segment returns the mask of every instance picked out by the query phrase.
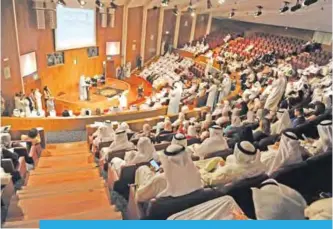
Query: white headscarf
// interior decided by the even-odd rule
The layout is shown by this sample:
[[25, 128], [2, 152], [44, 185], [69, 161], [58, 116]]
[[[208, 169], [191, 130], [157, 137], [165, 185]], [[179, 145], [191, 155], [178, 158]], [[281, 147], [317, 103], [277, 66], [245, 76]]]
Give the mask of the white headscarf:
[[200, 156], [198, 157], [203, 158], [208, 154], [223, 150], [228, 149], [228, 145], [226, 140], [223, 136], [222, 132], [222, 128], [218, 126], [214, 126], [209, 129], [210, 137], [204, 140], [194, 151], [195, 151], [195, 155]]
[[223, 104], [218, 104], [212, 115], [212, 116], [216, 116], [221, 114], [223, 110]]
[[285, 185], [279, 183], [272, 179], [264, 181], [265, 186], [261, 187], [260, 189], [256, 188], [252, 188], [252, 193], [256, 216], [257, 220], [299, 220], [304, 219], [304, 210], [307, 206], [306, 202], [302, 196], [295, 190]]
[[135, 147], [133, 143], [129, 141], [128, 142], [128, 137], [126, 131], [127, 130], [117, 130], [115, 134], [115, 138], [114, 142], [112, 142], [108, 149], [110, 151], [117, 151], [121, 150], [132, 149]]
[[284, 132], [281, 137], [280, 145], [278, 150], [271, 159], [272, 160], [268, 160], [268, 163], [265, 163], [268, 169], [267, 173], [270, 174], [272, 173], [281, 167], [296, 163], [301, 162], [303, 161], [302, 157], [302, 153], [304, 149], [305, 148], [301, 147], [300, 143], [295, 134], [291, 132]]
[[330, 149], [332, 149], [332, 121], [330, 120], [324, 120], [317, 126], [319, 137], [319, 138], [314, 144], [314, 145], [316, 148], [316, 153], [324, 153], [328, 151]]
[[153, 158], [153, 154], [155, 153], [155, 149], [154, 145], [148, 137], [142, 137], [138, 139], [137, 147], [138, 151], [135, 155], [135, 156], [131, 162], [131, 163], [136, 164], [146, 162]]
[[[272, 135], [275, 134], [279, 134], [284, 130], [292, 127], [292, 124], [290, 119], [289, 114], [287, 110], [279, 110], [277, 113], [277, 115], [278, 121], [277, 121], [271, 125], [271, 131]], [[280, 112], [283, 111], [283, 113]]]
[[129, 127], [129, 126], [126, 122], [122, 122], [116, 131], [119, 131], [117, 130], [122, 131], [123, 130], [127, 132], [125, 133], [131, 133], [132, 132]]
[[185, 195], [195, 191], [204, 187], [201, 181], [201, 177], [199, 171], [194, 164], [191, 158], [190, 153], [186, 150], [184, 146], [178, 145], [173, 144], [168, 147], [160, 157], [161, 164], [164, 171], [164, 176], [167, 182], [167, 186], [165, 190], [160, 193], [157, 197], [162, 197], [169, 196], [176, 197]]
[[232, 116], [231, 121], [231, 126], [233, 127], [237, 127], [241, 126], [241, 120], [239, 116]]
[[198, 134], [196, 129], [195, 125], [190, 125], [188, 128], [187, 135], [191, 137], [197, 137]]
[[225, 165], [221, 167], [218, 167], [216, 171], [212, 173], [209, 183], [212, 185], [221, 184], [226, 184], [238, 180], [244, 179], [250, 177], [256, 176], [265, 173], [265, 167], [260, 161], [260, 153], [250, 142], [246, 141], [239, 142], [235, 146], [233, 155], [228, 156]]
[[181, 112], [180, 111], [178, 118], [172, 125], [174, 127], [179, 126], [185, 119], [185, 114]]
[[11, 135], [8, 133], [0, 133], [1, 135], [1, 145], [3, 145], [5, 147], [9, 147], [11, 142]]
[[112, 131], [110, 134], [108, 127], [104, 125], [98, 128], [98, 133], [96, 137], [93, 142], [94, 145], [97, 146], [100, 144], [98, 143], [112, 141], [114, 140], [114, 134]]
[[241, 209], [236, 202], [231, 196], [223, 196], [218, 198], [211, 200], [187, 209], [181, 212], [175, 214], [169, 217], [168, 220], [235, 220], [235, 214], [239, 215], [243, 213]]
[[332, 198], [324, 198], [326, 199], [321, 199], [313, 203], [308, 207], [305, 209], [304, 213], [305, 217], [309, 218], [311, 220], [332, 220]]
[[187, 147], [187, 141], [186, 137], [182, 134], [180, 133], [178, 133], [172, 137], [174, 138], [172, 139], [171, 144], [177, 144], [182, 146]]

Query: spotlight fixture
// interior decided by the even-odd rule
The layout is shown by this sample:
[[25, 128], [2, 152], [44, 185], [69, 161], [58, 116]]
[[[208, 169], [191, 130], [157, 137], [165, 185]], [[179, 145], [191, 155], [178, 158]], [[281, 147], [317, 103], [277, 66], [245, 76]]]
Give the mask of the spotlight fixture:
[[211, 0], [207, 0], [207, 9], [211, 9], [212, 7], [212, 5]]
[[281, 7], [279, 11], [280, 11], [280, 14], [284, 14], [285, 12], [289, 10], [289, 6], [290, 2], [284, 1], [284, 3], [283, 7]]
[[229, 18], [232, 18], [235, 14], [236, 9], [231, 9], [231, 11], [229, 15]]
[[193, 10], [190, 15], [193, 17], [195, 17], [196, 14], [194, 10]]
[[179, 13], [177, 5], [175, 5], [173, 10], [172, 11], [175, 16], [178, 16], [178, 12]]
[[226, 1], [224, 0], [218, 0], [219, 5], [220, 4], [222, 4]]
[[296, 4], [293, 6], [292, 6], [290, 10], [293, 12], [294, 12], [302, 8], [302, 6], [300, 2], [300, 0], [296, 0]]
[[258, 4], [257, 9], [258, 9], [254, 14], [255, 17], [260, 17], [258, 16], [262, 15], [262, 11], [263, 7], [259, 5]]
[[112, 9], [116, 9], [118, 7], [114, 2], [114, 0], [111, 0], [110, 5], [110, 6]]
[[80, 5], [82, 8], [87, 2], [83, 0], [82, 0], [77, 0], [77, 1]]
[[169, 0], [162, 0], [161, 3], [162, 8], [163, 7], [167, 7], [169, 4]]
[[305, 0], [303, 3], [304, 6], [308, 6], [317, 2], [319, 0]]
[[95, 3], [97, 6], [101, 8], [102, 7], [104, 7], [104, 5], [100, 0], [96, 0]]
[[61, 5], [66, 6], [66, 4], [64, 0], [58, 0], [57, 3], [57, 4]]

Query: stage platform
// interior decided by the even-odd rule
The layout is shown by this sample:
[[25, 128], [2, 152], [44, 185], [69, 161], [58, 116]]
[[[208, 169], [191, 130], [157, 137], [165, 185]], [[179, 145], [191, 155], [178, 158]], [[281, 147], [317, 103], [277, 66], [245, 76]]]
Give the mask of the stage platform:
[[[126, 91], [127, 95], [128, 105], [137, 104], [141, 104], [144, 100], [138, 100], [137, 89], [139, 85], [143, 85], [144, 89], [145, 96], [150, 96], [153, 90], [151, 84], [145, 80], [133, 74], [130, 78], [124, 80], [124, 81], [113, 78], [107, 79], [105, 85], [99, 85], [96, 87], [91, 87], [90, 92], [90, 101], [81, 101], [79, 98], [79, 89], [76, 91], [70, 91], [59, 96], [55, 97], [55, 107], [57, 115], [61, 115], [64, 110], [72, 110], [74, 114], [80, 114], [81, 108], [90, 109], [94, 113], [98, 107], [102, 111], [108, 109], [113, 106], [119, 106], [118, 95]], [[106, 97], [106, 94], [111, 95]], [[102, 94], [100, 93], [102, 90]]]

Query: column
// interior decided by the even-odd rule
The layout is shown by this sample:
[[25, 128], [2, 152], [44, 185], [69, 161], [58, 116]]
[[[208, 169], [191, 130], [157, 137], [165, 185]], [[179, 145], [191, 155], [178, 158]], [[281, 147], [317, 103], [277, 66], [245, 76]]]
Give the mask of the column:
[[189, 42], [192, 42], [194, 39], [195, 31], [196, 27], [197, 15], [196, 13], [195, 15], [192, 19], [192, 24], [191, 29]]
[[158, 28], [157, 41], [156, 56], [162, 55], [161, 54], [161, 46], [163, 30], [164, 18], [164, 8], [161, 7], [159, 13], [159, 21]]
[[179, 12], [177, 16], [176, 21], [175, 29], [174, 38], [173, 47], [176, 48], [178, 47], [179, 33], [180, 25], [181, 13]]
[[208, 21], [207, 25], [206, 34], [209, 34], [211, 30], [212, 18], [212, 12], [210, 12], [209, 15]]

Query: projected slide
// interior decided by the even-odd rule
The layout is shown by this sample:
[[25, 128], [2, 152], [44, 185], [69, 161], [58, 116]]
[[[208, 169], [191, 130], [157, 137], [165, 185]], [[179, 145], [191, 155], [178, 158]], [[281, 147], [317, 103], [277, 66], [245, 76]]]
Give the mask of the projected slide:
[[55, 31], [55, 41], [56, 51], [60, 51], [70, 49], [82, 48], [85, 47], [96, 46], [95, 11], [92, 9], [70, 8], [59, 5], [57, 7], [57, 28]]

